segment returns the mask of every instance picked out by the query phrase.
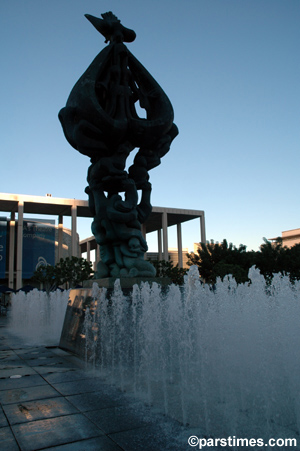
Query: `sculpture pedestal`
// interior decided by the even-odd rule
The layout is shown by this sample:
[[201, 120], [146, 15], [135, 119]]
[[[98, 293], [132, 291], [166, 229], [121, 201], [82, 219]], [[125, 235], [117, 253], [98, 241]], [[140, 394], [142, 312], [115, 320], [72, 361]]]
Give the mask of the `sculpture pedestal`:
[[80, 288], [82, 289], [74, 289], [70, 290], [68, 303], [63, 326], [59, 347], [78, 355], [80, 358], [85, 359], [86, 352], [86, 343], [84, 325], [85, 312], [88, 306], [91, 310], [93, 304], [92, 289]]
[[[92, 316], [93, 316], [95, 307], [97, 300], [94, 301], [92, 294], [92, 289], [93, 283], [98, 283], [99, 287], [107, 289], [107, 297], [109, 298], [113, 292], [114, 284], [117, 278], [106, 278], [102, 279], [92, 279], [84, 282], [84, 288], [70, 290], [69, 299], [63, 327], [59, 346], [64, 349], [77, 355], [84, 360], [89, 352], [86, 341], [86, 332], [84, 326], [85, 312], [88, 307]], [[128, 302], [130, 302], [130, 296], [132, 292], [133, 285], [137, 284], [139, 285], [143, 282], [149, 282], [150, 286], [154, 282], [166, 288], [171, 284], [171, 280], [168, 278], [135, 278], [120, 278], [121, 287], [125, 296], [128, 296]]]

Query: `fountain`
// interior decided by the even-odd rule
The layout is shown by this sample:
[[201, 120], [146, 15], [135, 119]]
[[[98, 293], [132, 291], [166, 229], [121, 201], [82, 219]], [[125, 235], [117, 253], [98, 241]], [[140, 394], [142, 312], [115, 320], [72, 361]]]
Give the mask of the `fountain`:
[[[162, 288], [156, 283], [135, 285], [131, 291], [123, 292], [118, 279], [112, 291], [94, 284], [92, 289], [71, 290], [61, 341], [62, 347], [66, 347], [67, 337], [81, 337], [81, 356], [94, 367], [95, 373], [107, 378], [109, 382], [129, 392], [184, 424], [188, 424], [204, 436], [223, 437], [231, 436], [265, 438], [297, 438], [300, 430], [300, 340], [299, 329], [300, 307], [300, 281], [291, 286], [288, 276], [275, 275], [271, 286], [266, 290], [265, 278], [253, 267], [249, 274], [252, 284], [237, 284], [231, 276], [217, 282], [214, 288], [200, 284], [197, 267], [191, 267], [183, 287], [172, 285]], [[35, 290], [29, 294], [19, 293], [12, 297], [11, 329], [28, 342], [44, 345], [50, 344], [61, 328], [67, 298], [66, 293], [52, 293], [50, 300], [45, 293]], [[76, 309], [76, 315], [70, 316], [72, 309]]]
[[199, 428], [205, 436], [224, 437], [231, 435], [250, 438], [297, 437], [300, 429], [300, 358], [299, 354], [300, 282], [291, 285], [288, 278], [275, 275], [271, 286], [267, 291], [264, 277], [254, 267], [250, 271], [251, 284], [238, 285], [231, 276], [217, 282], [214, 291], [209, 286], [200, 284], [197, 267], [191, 267], [183, 287], [172, 285], [164, 292], [156, 283], [135, 285], [130, 295], [124, 295], [118, 280], [110, 296], [105, 288], [100, 288], [95, 284], [89, 294], [89, 305], [85, 303], [85, 315], [81, 330], [84, 341], [82, 353], [98, 372], [122, 389], [133, 393], [149, 404], [159, 406], [164, 413], [190, 426]]
[[64, 322], [65, 314], [69, 297], [69, 291], [58, 291], [48, 293], [35, 289], [27, 293], [21, 291], [12, 295], [11, 304], [11, 308], [9, 314], [9, 330], [15, 335], [22, 338], [24, 344], [32, 346], [58, 346], [60, 340], [62, 328]]

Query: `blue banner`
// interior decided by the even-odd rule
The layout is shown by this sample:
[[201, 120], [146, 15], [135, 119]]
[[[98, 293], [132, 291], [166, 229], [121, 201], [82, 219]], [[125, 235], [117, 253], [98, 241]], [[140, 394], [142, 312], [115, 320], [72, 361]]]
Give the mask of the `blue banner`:
[[7, 231], [7, 219], [5, 218], [0, 218], [0, 277], [1, 279], [5, 278], [6, 262], [6, 251]]
[[23, 227], [23, 275], [22, 273], [24, 279], [31, 278], [35, 270], [41, 265], [55, 265], [55, 221], [51, 221], [53, 224], [46, 223], [36, 220], [24, 220]]

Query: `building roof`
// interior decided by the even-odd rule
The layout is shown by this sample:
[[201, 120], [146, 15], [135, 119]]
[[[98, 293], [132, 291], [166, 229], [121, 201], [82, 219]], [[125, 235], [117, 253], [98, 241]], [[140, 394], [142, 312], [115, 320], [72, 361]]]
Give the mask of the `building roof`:
[[52, 196], [37, 196], [14, 194], [0, 193], [0, 211], [13, 212], [17, 212], [19, 202], [24, 202], [24, 213], [35, 214], [56, 215], [71, 216], [71, 210], [75, 205], [77, 208], [77, 217], [93, 217], [88, 206], [88, 201], [72, 199], [51, 197]]
[[[35, 214], [71, 216], [71, 211], [72, 207], [77, 207], [77, 217], [93, 217], [89, 209], [88, 202], [87, 200], [82, 200], [63, 198], [59, 198], [48, 196], [37, 196], [1, 193], [0, 194], [0, 211], [7, 212], [17, 212], [19, 202], [24, 202], [24, 213]], [[203, 210], [194, 210], [174, 208], [157, 207], [153, 207], [151, 214], [146, 223], [146, 229], [147, 233], [159, 230], [162, 226], [162, 215], [165, 211], [168, 216], [168, 226], [171, 226], [205, 216]]]

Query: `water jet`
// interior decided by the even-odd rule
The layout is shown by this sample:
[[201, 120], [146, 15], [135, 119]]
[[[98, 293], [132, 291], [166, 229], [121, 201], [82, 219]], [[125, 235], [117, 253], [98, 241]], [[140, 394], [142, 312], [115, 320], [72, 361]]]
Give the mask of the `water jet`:
[[271, 286], [267, 291], [265, 280], [256, 269], [252, 268], [249, 274], [251, 284], [238, 285], [231, 276], [217, 282], [214, 291], [209, 286], [200, 284], [197, 267], [191, 267], [183, 287], [172, 285], [164, 292], [157, 283], [135, 285], [130, 295], [124, 295], [117, 280], [112, 294], [94, 284], [93, 289], [88, 291], [88, 298], [81, 292], [82, 305], [80, 334], [82, 342], [81, 353], [96, 370], [122, 389], [133, 393], [150, 405], [158, 406], [166, 414], [192, 427], [199, 427], [207, 436], [222, 437], [233, 435], [244, 437], [298, 437], [300, 422], [300, 384], [299, 380], [300, 360], [299, 352], [300, 282], [291, 285], [288, 278], [275, 275]]
[[15, 335], [22, 338], [26, 345], [37, 346], [58, 346], [64, 321], [69, 295], [69, 291], [58, 291], [48, 293], [35, 289], [28, 293], [20, 291], [12, 295], [11, 304], [11, 308], [9, 314], [9, 330]]

